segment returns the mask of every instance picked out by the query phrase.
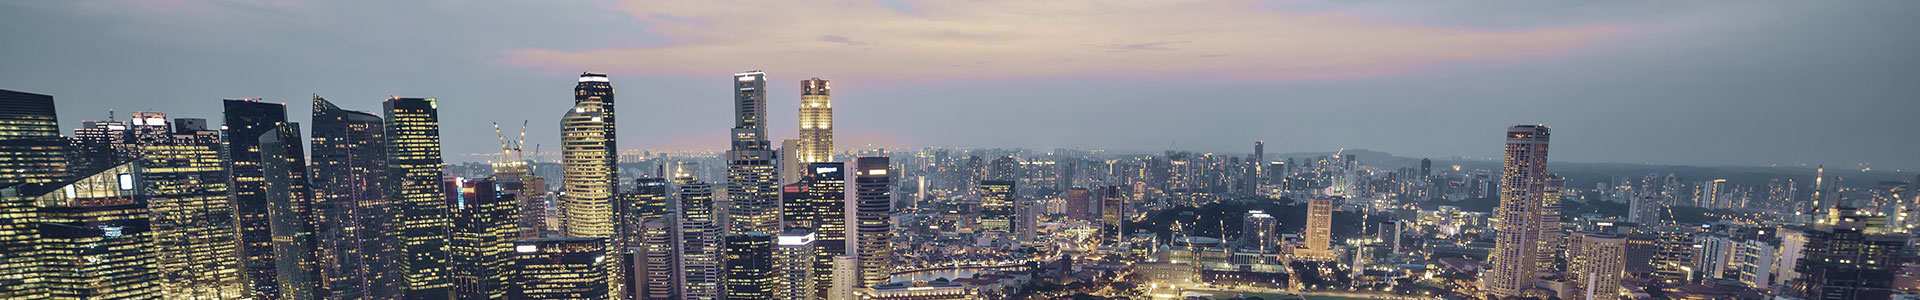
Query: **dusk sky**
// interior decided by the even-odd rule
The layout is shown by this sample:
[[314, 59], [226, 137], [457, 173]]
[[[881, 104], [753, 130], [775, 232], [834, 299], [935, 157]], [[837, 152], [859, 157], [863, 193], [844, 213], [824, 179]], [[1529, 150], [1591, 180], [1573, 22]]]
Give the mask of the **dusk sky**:
[[775, 141], [795, 137], [799, 82], [813, 76], [833, 81], [837, 148], [949, 146], [1248, 152], [1254, 140], [1266, 140], [1269, 152], [1329, 151], [1355, 147], [1413, 157], [1498, 157], [1507, 125], [1541, 123], [1554, 127], [1554, 161], [1722, 165], [1817, 164], [1912, 170], [1920, 165], [1920, 22], [1920, 1], [1577, 1], [1372, 3], [1361, 1], [982, 1], [4, 1], [0, 12], [0, 88], [54, 95], [64, 131], [91, 120], [143, 110], [220, 121], [220, 99], [257, 97], [287, 103], [293, 120], [308, 123], [310, 95], [316, 93], [348, 109], [376, 112], [389, 95], [438, 98], [448, 159], [499, 149], [490, 122], [513, 128], [530, 120], [529, 142], [556, 151], [559, 118], [572, 106], [575, 78], [582, 70], [609, 73], [616, 89], [622, 149], [723, 150], [731, 120], [731, 74], [754, 69], [769, 73], [770, 132]]

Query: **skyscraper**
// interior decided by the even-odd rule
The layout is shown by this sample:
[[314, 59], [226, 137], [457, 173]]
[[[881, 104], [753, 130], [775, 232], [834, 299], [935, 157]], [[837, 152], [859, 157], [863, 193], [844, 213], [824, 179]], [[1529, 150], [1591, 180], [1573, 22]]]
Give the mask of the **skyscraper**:
[[[607, 109], [612, 106], [599, 96], [583, 96], [577, 98], [574, 105], [561, 120], [563, 152], [563, 187], [560, 197], [563, 228], [567, 236], [580, 237], [603, 237], [612, 238], [615, 232], [614, 211], [611, 199], [617, 182], [615, 165], [608, 162], [615, 157], [610, 144], [611, 120], [607, 118]], [[586, 77], [592, 74], [583, 74], [580, 93], [591, 93], [589, 83], [605, 83], [589, 81], [605, 77]]]
[[1500, 186], [1502, 199], [1494, 214], [1498, 221], [1491, 225], [1497, 233], [1495, 247], [1490, 257], [1491, 268], [1486, 271], [1482, 281], [1484, 289], [1492, 295], [1503, 297], [1520, 296], [1523, 291], [1533, 286], [1534, 273], [1537, 269], [1537, 253], [1540, 248], [1540, 219], [1546, 191], [1546, 182], [1549, 175], [1546, 170], [1550, 129], [1542, 125], [1517, 125], [1510, 128], [1506, 133], [1505, 164]]
[[1331, 257], [1331, 218], [1333, 207], [1333, 200], [1326, 198], [1317, 198], [1309, 200], [1309, 206], [1305, 237], [1308, 250], [1304, 251], [1305, 256], [1313, 257], [1319, 259], [1325, 259]]
[[90, 174], [55, 182], [30, 184], [13, 195], [29, 196], [40, 205], [39, 223], [45, 287], [49, 299], [155, 299], [157, 290], [156, 275], [149, 266], [155, 257], [150, 232], [147, 203], [133, 182], [141, 168], [138, 162], [127, 161], [104, 169], [83, 171]]
[[269, 216], [269, 205], [265, 189], [259, 141], [260, 136], [287, 121], [284, 104], [260, 102], [258, 98], [223, 100], [225, 121], [222, 126], [223, 161], [228, 165], [230, 198], [236, 211], [241, 258], [253, 297], [263, 299], [278, 299], [280, 295]]
[[773, 270], [775, 277], [773, 299], [786, 300], [814, 300], [818, 290], [815, 276], [817, 256], [816, 233], [810, 229], [796, 228], [786, 231], [777, 237], [774, 253]]
[[1589, 233], [1580, 233], [1569, 237], [1568, 257], [1569, 267], [1567, 275], [1572, 283], [1574, 299], [1613, 299], [1622, 279], [1626, 277], [1625, 262], [1625, 255], [1627, 248], [1627, 239], [1621, 236]]
[[1092, 193], [1087, 189], [1083, 187], [1074, 186], [1067, 189], [1065, 200], [1065, 213], [1069, 219], [1096, 221], [1103, 217], [1103, 213], [1100, 207], [1102, 203], [1094, 202]]
[[606, 257], [607, 243], [606, 238], [576, 237], [523, 239], [515, 242], [513, 255], [514, 281], [509, 291], [508, 299], [612, 299], [611, 275], [613, 271], [613, 259]]
[[386, 187], [390, 192], [388, 198], [398, 209], [398, 230], [389, 234], [400, 234], [400, 252], [399, 267], [405, 279], [404, 295], [410, 299], [445, 299], [450, 297], [451, 284], [447, 270], [449, 229], [448, 204], [442, 188], [442, 174], [446, 164], [442, 161], [437, 102], [434, 98], [404, 98], [394, 97], [383, 102], [388, 166]]
[[661, 217], [650, 219], [643, 223], [641, 234], [645, 242], [641, 258], [640, 271], [636, 272], [641, 274], [636, 283], [641, 293], [636, 299], [653, 300], [677, 299], [678, 283], [674, 281], [681, 275], [678, 268], [679, 244], [675, 243], [678, 224], [674, 221], [678, 212], [668, 211]]
[[608, 180], [614, 190], [607, 191], [611, 194], [616, 194], [618, 190], [617, 180], [618, 146], [615, 108], [615, 91], [610, 82], [609, 77], [605, 74], [586, 72], [582, 72], [575, 88], [575, 106], [596, 99], [602, 119], [604, 148], [607, 153], [604, 158], [609, 170], [615, 170], [615, 174], [609, 176]]
[[682, 268], [679, 277], [681, 290], [678, 294], [684, 299], [719, 299], [722, 295], [720, 289], [721, 272], [720, 265], [720, 230], [716, 218], [713, 190], [710, 184], [699, 182], [690, 175], [683, 173], [675, 178], [679, 205], [679, 236], [677, 244], [682, 247], [678, 265]]
[[669, 199], [672, 195], [669, 190], [669, 183], [666, 178], [649, 177], [634, 179], [634, 189], [624, 191], [616, 197], [616, 213], [619, 229], [616, 247], [623, 249], [637, 249], [645, 247], [645, 237], [641, 234], [644, 222], [661, 218], [667, 209]]
[[49, 183], [66, 176], [68, 170], [69, 140], [59, 137], [57, 117], [52, 96], [6, 90], [0, 90], [0, 189], [13, 193], [0, 193], [0, 253], [9, 253], [0, 257], [0, 299], [35, 299], [47, 297], [43, 275], [44, 270], [39, 259], [41, 233], [38, 222], [40, 214], [31, 194], [44, 193], [41, 187], [28, 183]]
[[1259, 249], [1263, 253], [1275, 250], [1279, 244], [1279, 235], [1277, 231], [1278, 221], [1271, 215], [1259, 210], [1254, 210], [1246, 213], [1244, 217], [1240, 241], [1243, 248]]
[[801, 82], [801, 102], [799, 107], [800, 143], [799, 159], [804, 163], [823, 162], [833, 161], [833, 116], [830, 81], [815, 77]]
[[847, 209], [844, 163], [834, 162], [808, 164], [804, 178], [798, 183], [788, 185], [783, 188], [785, 225], [789, 228], [801, 228], [816, 231], [817, 258], [815, 264], [816, 288], [824, 290], [831, 287], [834, 257], [846, 255], [848, 250]]
[[1018, 194], [1015, 188], [1015, 182], [1007, 180], [981, 180], [978, 192], [980, 196], [980, 216], [978, 222], [984, 232], [997, 232], [1003, 234], [1010, 232], [1012, 223], [1014, 203]]
[[506, 299], [512, 284], [513, 250], [519, 235], [518, 208], [519, 204], [511, 193], [502, 190], [493, 177], [468, 180], [458, 177], [455, 184], [460, 187], [458, 198], [451, 207], [450, 215], [452, 220], [450, 244], [451, 260], [449, 271], [452, 279], [454, 299], [466, 300], [477, 299]]
[[[72, 142], [73, 157], [70, 163], [70, 170], [95, 170], [107, 168], [131, 159], [137, 156], [133, 147], [128, 121], [90, 121], [82, 121], [82, 127], [73, 129], [73, 135], [69, 138]], [[136, 120], [145, 121], [136, 117]]]
[[856, 201], [855, 208], [857, 257], [859, 258], [861, 276], [864, 287], [888, 283], [892, 273], [891, 220], [890, 212], [893, 206], [891, 188], [890, 159], [886, 157], [861, 157], [856, 159], [855, 188]]
[[320, 274], [322, 249], [315, 233], [320, 220], [316, 218], [314, 201], [311, 193], [301, 131], [297, 123], [283, 123], [257, 137], [260, 149], [262, 173], [268, 205], [273, 254], [280, 296], [292, 299], [313, 299], [331, 296], [330, 286]]
[[320, 242], [328, 245], [322, 257], [322, 272], [329, 281], [335, 294], [349, 298], [392, 299], [400, 296], [404, 275], [398, 272], [395, 249], [400, 247], [399, 235], [393, 234], [401, 227], [394, 218], [395, 210], [385, 190], [387, 167], [384, 120], [374, 114], [343, 109], [315, 94], [311, 127], [311, 179], [317, 214], [323, 221], [317, 229]]
[[774, 234], [780, 232], [779, 169], [774, 160], [777, 154], [771, 147], [766, 137], [765, 118], [766, 114], [765, 89], [765, 73], [757, 71], [734, 74], [735, 94], [735, 125], [732, 129], [731, 148], [727, 153], [728, 165], [727, 173], [726, 232], [732, 234], [755, 232]]
[[1101, 225], [1102, 235], [1108, 244], [1116, 244], [1124, 240], [1127, 233], [1124, 226], [1132, 209], [1127, 197], [1118, 186], [1104, 186], [1099, 188], [1101, 200]]
[[1561, 234], [1561, 200], [1567, 179], [1556, 174], [1548, 174], [1544, 184], [1540, 203], [1538, 229], [1539, 246], [1536, 252], [1536, 265], [1538, 269], [1546, 270], [1563, 271], [1556, 266], [1557, 259], [1566, 246]]
[[247, 295], [245, 280], [241, 272], [235, 233], [234, 211], [229, 198], [226, 170], [220, 159], [220, 133], [205, 127], [204, 122], [168, 122], [164, 114], [148, 112], [134, 114], [131, 128], [143, 170], [135, 181], [140, 187], [140, 193], [147, 196], [157, 260], [156, 268], [160, 297], [168, 299], [238, 299]]
[[776, 289], [773, 264], [774, 248], [774, 237], [764, 233], [752, 232], [743, 234], [731, 234], [724, 237], [724, 293], [727, 299], [750, 300], [771, 300]]
[[781, 141], [781, 146], [778, 150], [778, 160], [780, 164], [779, 176], [781, 185], [792, 184], [804, 178], [804, 170], [807, 163], [801, 161], [798, 157], [801, 143], [799, 139], [786, 139]]

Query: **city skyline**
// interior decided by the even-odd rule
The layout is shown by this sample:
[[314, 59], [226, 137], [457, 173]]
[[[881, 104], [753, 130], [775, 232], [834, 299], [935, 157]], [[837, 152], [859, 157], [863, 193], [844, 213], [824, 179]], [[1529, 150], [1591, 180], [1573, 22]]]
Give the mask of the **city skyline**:
[[[533, 119], [528, 141], [558, 150], [557, 123], [518, 111], [551, 112], [569, 108], [554, 92], [580, 71], [605, 72], [632, 95], [620, 149], [719, 150], [724, 146], [725, 121], [707, 117], [727, 110], [720, 77], [739, 70], [767, 70], [768, 141], [796, 138], [799, 80], [816, 76], [841, 82], [837, 149], [944, 147], [1090, 148], [1149, 153], [1169, 149], [1239, 153], [1247, 140], [1266, 140], [1275, 153], [1368, 149], [1412, 157], [1492, 157], [1491, 139], [1471, 132], [1515, 124], [1553, 124], [1569, 136], [1555, 158], [1569, 161], [1707, 165], [1814, 165], [1912, 171], [1920, 162], [1907, 154], [1920, 140], [1882, 137], [1865, 128], [1917, 128], [1915, 90], [1898, 66], [1910, 65], [1915, 42], [1874, 36], [1916, 22], [1893, 13], [1913, 3], [1812, 4], [1741, 7], [1721, 16], [1701, 17], [1730, 5], [1587, 4], [1591, 12], [1528, 15], [1560, 10], [1536, 5], [1496, 9], [1464, 4], [1414, 8], [1339, 4], [1230, 2], [1174, 9], [1200, 15], [1235, 8], [1256, 8], [1231, 15], [1257, 17], [1287, 33], [1307, 28], [1391, 38], [1405, 32], [1462, 32], [1493, 39], [1546, 35], [1556, 43], [1525, 53], [1464, 47], [1463, 56], [1384, 67], [1345, 66], [1350, 69], [1384, 70], [1319, 77], [1287, 75], [1298, 70], [1275, 62], [1312, 55], [1291, 52], [1234, 58], [1263, 73], [1223, 68], [1158, 72], [1154, 64], [1094, 69], [1076, 65], [1055, 73], [927, 67], [935, 63], [962, 64], [950, 55], [929, 56], [894, 76], [879, 76], [870, 64], [838, 54], [804, 62], [777, 56], [726, 63], [686, 60], [671, 67], [595, 55], [637, 51], [659, 54], [701, 47], [737, 48], [764, 45], [712, 39], [705, 29], [682, 32], [674, 19], [728, 28], [731, 20], [766, 17], [761, 8], [723, 16], [693, 4], [650, 6], [602, 2], [490, 9], [585, 16], [560, 23], [516, 19], [487, 24], [451, 23], [482, 28], [528, 25], [508, 32], [575, 30], [581, 32], [481, 43], [463, 30], [407, 21], [379, 21], [445, 36], [420, 37], [423, 49], [402, 48], [409, 34], [317, 27], [310, 22], [386, 9], [434, 16], [504, 14], [481, 8], [401, 4], [388, 7], [190, 2], [165, 7], [143, 4], [115, 8], [67, 3], [11, 3], [4, 14], [10, 22], [61, 25], [63, 35], [33, 30], [41, 26], [9, 26], [6, 63], [34, 71], [0, 73], [0, 86], [57, 97], [62, 132], [86, 122], [146, 109], [199, 119], [218, 116], [217, 99], [259, 98], [289, 105], [288, 114], [307, 114], [304, 97], [319, 92], [348, 110], [371, 111], [387, 96], [439, 98], [447, 105], [447, 152], [449, 162], [478, 161], [498, 143], [486, 125]], [[992, 2], [962, 9], [933, 3], [884, 1], [837, 4], [847, 21], [914, 25], [917, 18], [954, 17], [962, 21], [1033, 21], [983, 11], [1013, 4]], [[1185, 39], [1107, 34], [1067, 52], [1093, 60], [1112, 54], [1181, 62], [1218, 47], [1204, 34]], [[778, 39], [814, 52], [823, 44], [853, 47], [847, 53], [911, 54], [932, 41], [847, 28]], [[222, 40], [178, 36], [188, 28], [238, 34], [255, 42], [227, 48]], [[1083, 9], [1132, 16], [1142, 7], [1087, 7], [1064, 3], [1044, 11]], [[1050, 36], [1048, 32], [988, 32], [1021, 42]], [[1178, 14], [1152, 19], [1192, 29], [1191, 17]], [[583, 66], [568, 56], [614, 59], [619, 63]], [[1673, 128], [1709, 128], [1708, 135], [1662, 135]], [[988, 52], [1013, 64], [1035, 53]], [[184, 21], [208, 15], [233, 16], [208, 25]], [[631, 39], [585, 40], [603, 30]], [[285, 32], [314, 33], [312, 40], [284, 40]], [[1213, 35], [1268, 33], [1234, 28]], [[1339, 113], [1340, 106], [1386, 108]], [[68, 41], [70, 35], [102, 36], [85, 41]], [[1500, 111], [1524, 103], [1517, 115]], [[293, 22], [271, 23], [270, 14]], [[249, 29], [204, 28], [217, 24]], [[1000, 113], [981, 122], [968, 118]]]

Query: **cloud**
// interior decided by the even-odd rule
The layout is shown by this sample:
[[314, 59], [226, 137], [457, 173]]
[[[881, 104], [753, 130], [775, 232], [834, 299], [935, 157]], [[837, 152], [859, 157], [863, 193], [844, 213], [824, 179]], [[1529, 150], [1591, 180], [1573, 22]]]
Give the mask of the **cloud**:
[[1403, 24], [1326, 11], [1302, 14], [1266, 9], [1251, 1], [1040, 1], [1006, 0], [911, 2], [911, 14], [883, 2], [773, 2], [628, 0], [615, 6], [652, 25], [645, 33], [667, 40], [659, 45], [584, 50], [522, 49], [509, 51], [506, 61], [518, 65], [566, 70], [595, 69], [634, 75], [701, 76], [753, 69], [780, 70], [872, 81], [1060, 77], [1142, 78], [1197, 77], [1262, 80], [1360, 77], [1407, 72], [1437, 63], [1531, 57], [1567, 51], [1626, 31], [1625, 26], [1552, 26], [1510, 29], [1456, 28]]

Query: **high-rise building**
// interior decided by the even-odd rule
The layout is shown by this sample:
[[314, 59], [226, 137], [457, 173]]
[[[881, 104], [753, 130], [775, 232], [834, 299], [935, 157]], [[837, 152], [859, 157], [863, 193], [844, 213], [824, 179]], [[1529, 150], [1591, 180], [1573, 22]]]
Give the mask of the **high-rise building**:
[[134, 151], [128, 121], [82, 121], [82, 127], [74, 129], [71, 137], [73, 156], [70, 162], [70, 170], [95, 170], [108, 168], [138, 156]]
[[816, 288], [824, 290], [832, 286], [834, 257], [848, 254], [848, 223], [844, 163], [832, 162], [807, 164], [804, 177], [800, 182], [783, 187], [785, 227], [814, 230], [817, 235], [815, 268]]
[[734, 74], [735, 94], [735, 125], [732, 129], [731, 148], [726, 154], [728, 159], [725, 228], [727, 233], [738, 234], [753, 232], [775, 234], [781, 231], [781, 218], [779, 165], [775, 164], [776, 153], [767, 140], [765, 124], [766, 114], [766, 77], [764, 72], [753, 71]]
[[778, 160], [780, 164], [779, 173], [780, 178], [779, 182], [782, 186], [800, 181], [804, 176], [804, 170], [807, 163], [801, 161], [798, 157], [801, 146], [799, 139], [786, 139], [781, 141], [781, 146], [778, 151]]
[[604, 126], [602, 137], [606, 154], [604, 158], [609, 170], [613, 170], [617, 174], [609, 175], [608, 181], [612, 189], [607, 192], [610, 194], [618, 194], [617, 175], [618, 151], [615, 100], [615, 92], [607, 75], [598, 73], [582, 72], [575, 88], [575, 106], [592, 101], [597, 103], [602, 120], [600, 124]]
[[236, 212], [241, 258], [249, 284], [251, 297], [262, 299], [281, 299], [269, 217], [270, 206], [266, 195], [259, 141], [261, 135], [287, 122], [285, 105], [278, 103], [266, 103], [257, 98], [223, 100], [225, 121], [222, 126], [223, 161], [228, 165], [230, 198]]
[[1806, 299], [1832, 300], [1849, 299], [1888, 299], [1897, 292], [1895, 281], [1899, 276], [1905, 250], [1907, 237], [1903, 235], [1871, 234], [1863, 226], [1848, 226], [1845, 219], [1833, 225], [1819, 225], [1801, 231], [1807, 241], [1802, 257], [1793, 269], [1802, 276], [1792, 283], [1790, 294]]
[[782, 233], [776, 240], [773, 265], [774, 281], [774, 299], [785, 300], [815, 300], [818, 292], [816, 276], [817, 248], [815, 242], [818, 236], [811, 229], [795, 228]]
[[[610, 149], [611, 121], [607, 116], [607, 111], [612, 105], [599, 95], [578, 97], [574, 106], [564, 116], [561, 121], [563, 152], [563, 186], [560, 196], [560, 210], [563, 215], [562, 226], [567, 236], [580, 237], [601, 237], [612, 238], [616, 230], [614, 222], [614, 208], [611, 202], [617, 182], [615, 165], [608, 162], [614, 158], [613, 148]], [[582, 89], [590, 88], [593, 78], [584, 74], [581, 78]], [[580, 93], [590, 93], [581, 89]]]
[[635, 299], [652, 300], [660, 300], [677, 299], [678, 283], [674, 281], [679, 277], [680, 271], [678, 266], [679, 248], [675, 237], [678, 225], [675, 221], [677, 212], [666, 210], [663, 216], [647, 220], [640, 232], [645, 242], [642, 253], [638, 256], [643, 258], [637, 272], [641, 274], [634, 284], [638, 286], [641, 293]]
[[1309, 199], [1308, 217], [1305, 232], [1305, 237], [1307, 248], [1303, 253], [1307, 256], [1322, 259], [1330, 258], [1332, 212], [1334, 204], [1332, 199], [1324, 198]]
[[220, 133], [205, 127], [204, 122], [176, 122], [170, 124], [164, 114], [149, 112], [135, 113], [130, 127], [142, 169], [135, 181], [139, 186], [139, 193], [147, 197], [157, 261], [154, 267], [158, 276], [159, 296], [166, 299], [243, 299], [247, 293], [237, 251], [234, 216], [227, 189], [226, 170], [220, 159]]
[[40, 256], [42, 234], [38, 224], [40, 213], [32, 196], [48, 192], [57, 187], [39, 186], [67, 177], [70, 141], [59, 136], [55, 104], [51, 96], [0, 89], [0, 192], [0, 238], [0, 257], [0, 299], [39, 299], [47, 297]]
[[446, 165], [442, 159], [437, 103], [434, 98], [404, 98], [394, 97], [383, 102], [388, 166], [386, 187], [390, 192], [387, 197], [397, 209], [399, 228], [388, 234], [399, 234], [400, 240], [398, 251], [401, 256], [396, 260], [404, 277], [403, 294], [410, 299], [449, 299], [451, 285], [447, 268], [449, 257], [448, 249], [449, 229], [448, 205], [442, 183], [443, 170]]
[[982, 231], [987, 232], [994, 232], [1005, 234], [1010, 232], [1014, 215], [1013, 204], [1018, 200], [1015, 181], [1005, 180], [987, 180], [980, 182], [978, 190], [980, 197], [980, 216], [978, 222]]
[[851, 256], [843, 255], [841, 256], [835, 256], [832, 260], [832, 271], [830, 275], [831, 279], [826, 298], [830, 300], [856, 300], [854, 292], [857, 289], [860, 282], [857, 257]]
[[1579, 233], [1569, 237], [1568, 257], [1569, 269], [1567, 275], [1573, 287], [1573, 299], [1615, 299], [1615, 291], [1619, 289], [1621, 279], [1625, 278], [1626, 273], [1624, 260], [1627, 247], [1627, 239], [1616, 235], [1585, 233]]
[[513, 256], [514, 281], [510, 287], [508, 299], [594, 299], [607, 300], [612, 299], [612, 277], [614, 260], [606, 255], [608, 246], [606, 238], [588, 237], [561, 237], [551, 238], [522, 239], [514, 243]]
[[308, 170], [301, 131], [297, 123], [283, 123], [257, 137], [265, 192], [268, 204], [272, 246], [280, 295], [292, 299], [313, 299], [331, 296], [330, 285], [321, 275], [321, 254], [326, 253], [316, 235], [316, 227], [321, 221], [317, 218], [308, 175]]
[[1014, 241], [1021, 243], [1032, 243], [1037, 242], [1039, 224], [1038, 217], [1042, 209], [1038, 201], [1022, 201], [1014, 204], [1015, 218], [1013, 229]]
[[1101, 232], [1106, 244], [1118, 244], [1126, 240], [1125, 235], [1129, 234], [1125, 229], [1125, 222], [1129, 219], [1132, 209], [1128, 195], [1122, 192], [1119, 186], [1104, 186], [1099, 188], [1101, 201]]
[[[645, 294], [648, 262], [648, 228], [646, 223], [661, 220], [671, 195], [668, 181], [664, 178], [656, 177], [636, 178], [634, 187], [615, 196], [615, 219], [617, 228], [613, 246], [620, 260], [620, 268], [623, 272], [622, 293], [636, 299]], [[660, 237], [664, 237], [664, 231]]]
[[1496, 221], [1492, 227], [1497, 232], [1495, 247], [1490, 257], [1491, 266], [1481, 280], [1484, 289], [1493, 296], [1506, 297], [1521, 296], [1522, 292], [1532, 288], [1540, 249], [1540, 223], [1543, 203], [1546, 193], [1548, 144], [1551, 130], [1544, 125], [1515, 125], [1506, 132], [1505, 163], [1500, 185], [1501, 201], [1495, 212]]
[[679, 205], [679, 237], [676, 243], [682, 247], [677, 265], [681, 267], [678, 286], [682, 288], [678, 293], [682, 299], [699, 299], [712, 300], [721, 298], [720, 239], [721, 229], [716, 218], [713, 190], [711, 184], [696, 181], [694, 177], [683, 173], [675, 179]]
[[9, 299], [157, 299], [157, 275], [150, 266], [155, 258], [146, 202], [134, 181], [141, 169], [138, 162], [129, 161], [101, 170], [84, 171], [90, 174], [55, 182], [30, 184], [6, 194], [10, 197], [29, 196], [39, 207], [38, 225], [42, 249], [38, 252], [44, 268], [44, 298], [26, 297], [5, 297]]
[[1652, 279], [1658, 280], [1657, 284], [1669, 289], [1678, 287], [1685, 284], [1696, 268], [1695, 262], [1694, 235], [1698, 227], [1682, 226], [1666, 226], [1642, 227], [1642, 231], [1652, 243], [1653, 249], [1649, 263], [1651, 270]]
[[1259, 210], [1251, 210], [1244, 215], [1240, 242], [1242, 248], [1257, 249], [1263, 254], [1278, 249], [1280, 239], [1277, 231], [1278, 221], [1271, 215]]
[[395, 212], [384, 187], [387, 173], [384, 120], [374, 114], [343, 109], [315, 94], [311, 127], [311, 181], [316, 213], [323, 222], [317, 228], [318, 239], [328, 251], [322, 254], [322, 272], [335, 294], [343, 298], [393, 299], [400, 296], [404, 275], [398, 272], [396, 250], [400, 245], [399, 236], [394, 234], [400, 226], [394, 219]]
[[1560, 257], [1566, 246], [1564, 239], [1561, 235], [1562, 228], [1561, 217], [1561, 199], [1565, 188], [1566, 178], [1553, 174], [1548, 174], [1547, 179], [1543, 182], [1544, 186], [1540, 202], [1538, 229], [1539, 244], [1536, 253], [1536, 265], [1538, 269], [1558, 271], [1563, 270], [1556, 267], [1557, 262], [1556, 258]]
[[458, 198], [450, 207], [452, 237], [450, 239], [451, 264], [448, 270], [452, 278], [454, 299], [464, 300], [483, 299], [506, 299], [513, 278], [513, 250], [520, 234], [518, 204], [512, 193], [505, 192], [493, 177], [468, 180], [457, 177], [455, 185], [459, 186]]
[[833, 161], [833, 116], [830, 81], [814, 77], [801, 82], [801, 102], [799, 107], [800, 143], [799, 159], [803, 162], [808, 163]]
[[889, 157], [860, 157], [856, 159], [855, 187], [856, 255], [859, 259], [862, 284], [868, 286], [887, 283], [892, 273], [891, 220], [891, 211], [893, 203]]
[[773, 262], [774, 252], [774, 236], [756, 232], [741, 234], [731, 234], [724, 237], [724, 293], [727, 299], [748, 300], [771, 300], [776, 290]]
[[1092, 221], [1098, 221], [1102, 216], [1103, 212], [1100, 211], [1100, 203], [1094, 201], [1091, 191], [1083, 187], [1074, 186], [1067, 189], [1065, 200], [1065, 215], [1070, 219]]

